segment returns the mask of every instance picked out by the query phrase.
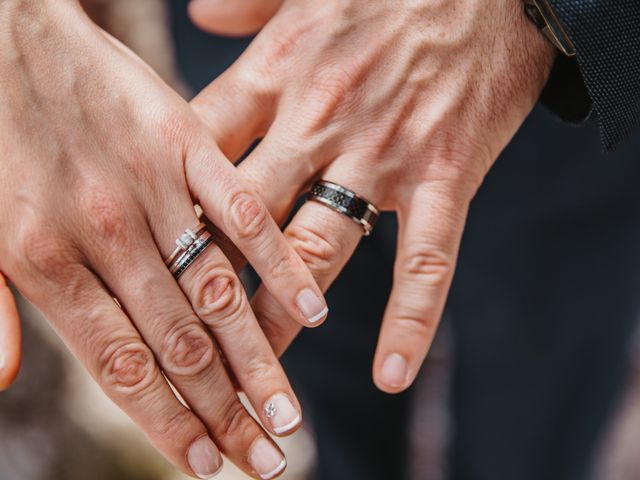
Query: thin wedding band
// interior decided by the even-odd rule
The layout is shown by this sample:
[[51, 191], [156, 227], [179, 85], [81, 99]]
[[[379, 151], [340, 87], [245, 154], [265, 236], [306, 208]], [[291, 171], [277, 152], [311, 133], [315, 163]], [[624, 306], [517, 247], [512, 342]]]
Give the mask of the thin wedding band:
[[321, 180], [314, 184], [308, 196], [308, 200], [317, 202], [324, 205], [333, 210], [344, 215], [352, 220], [362, 228], [365, 236], [370, 235], [380, 215], [378, 208], [363, 197], [352, 191], [338, 184], [329, 181]]
[[178, 255], [182, 253], [187, 251], [191, 245], [195, 242], [200, 234], [205, 230], [206, 226], [204, 223], [200, 223], [192, 229], [188, 229], [184, 231], [176, 241], [177, 248], [173, 251], [171, 255], [165, 260], [165, 264], [168, 266], [172, 264]]
[[195, 240], [183, 254], [177, 257], [169, 267], [169, 271], [177, 281], [183, 273], [196, 261], [199, 256], [203, 254], [206, 250], [213, 242], [213, 237], [210, 232], [203, 230], [199, 237]]

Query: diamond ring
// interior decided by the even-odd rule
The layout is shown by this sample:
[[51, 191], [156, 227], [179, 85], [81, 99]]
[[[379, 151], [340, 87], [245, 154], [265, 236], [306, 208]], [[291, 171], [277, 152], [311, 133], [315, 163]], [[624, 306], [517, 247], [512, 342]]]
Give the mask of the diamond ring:
[[187, 251], [196, 241], [201, 234], [205, 230], [206, 226], [204, 223], [200, 223], [192, 229], [186, 229], [178, 238], [175, 243], [176, 243], [177, 247], [172, 253], [165, 261], [165, 264], [168, 266], [172, 264], [177, 256]]

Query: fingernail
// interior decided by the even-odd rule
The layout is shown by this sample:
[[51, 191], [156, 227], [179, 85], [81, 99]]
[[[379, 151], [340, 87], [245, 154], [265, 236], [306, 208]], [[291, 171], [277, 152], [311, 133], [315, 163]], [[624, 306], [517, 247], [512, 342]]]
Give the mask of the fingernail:
[[300, 424], [301, 420], [301, 415], [290, 400], [288, 396], [283, 394], [276, 394], [264, 405], [264, 412], [272, 426], [275, 433], [279, 435], [290, 431]]
[[305, 289], [297, 296], [297, 305], [305, 318], [308, 322], [314, 324], [326, 317], [328, 312], [328, 308], [324, 300], [318, 297], [314, 291], [310, 289]]
[[205, 436], [195, 441], [191, 446], [188, 453], [188, 461], [193, 471], [199, 478], [207, 480], [216, 476], [221, 470], [223, 465], [221, 457], [217, 448], [211, 439]]
[[249, 462], [258, 475], [264, 480], [269, 480], [280, 474], [286, 467], [286, 461], [282, 455], [270, 441], [263, 437], [261, 437], [254, 442], [249, 458]]
[[383, 364], [381, 371], [381, 380], [386, 386], [397, 388], [406, 386], [407, 381], [408, 369], [408, 365], [404, 357], [396, 353], [394, 353], [387, 356]]

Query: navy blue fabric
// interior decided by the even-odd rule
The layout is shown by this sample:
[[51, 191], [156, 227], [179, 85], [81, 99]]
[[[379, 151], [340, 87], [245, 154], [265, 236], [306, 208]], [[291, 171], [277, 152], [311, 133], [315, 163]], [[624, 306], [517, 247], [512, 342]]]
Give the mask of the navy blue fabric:
[[[603, 143], [608, 150], [612, 150], [636, 128], [640, 125], [640, 0], [549, 0], [576, 47], [578, 64], [599, 121]], [[555, 102], [546, 102], [560, 112], [564, 111], [560, 95]], [[572, 90], [567, 85], [566, 75], [563, 91], [570, 94]]]

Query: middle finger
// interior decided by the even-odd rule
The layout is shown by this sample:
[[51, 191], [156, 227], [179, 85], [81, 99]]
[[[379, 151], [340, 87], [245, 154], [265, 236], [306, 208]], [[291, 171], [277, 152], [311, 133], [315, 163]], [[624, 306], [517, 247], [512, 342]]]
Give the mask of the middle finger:
[[[242, 285], [232, 266], [217, 245], [210, 245], [179, 278], [179, 283], [201, 321], [205, 324], [220, 346], [230, 367], [243, 390], [259, 415], [264, 425], [277, 435], [289, 434], [301, 424], [301, 417], [299, 404], [277, 358], [273, 352], [252, 311]], [[183, 215], [179, 215], [166, 226], [152, 226], [159, 245], [171, 245], [171, 237], [180, 228], [196, 222], [193, 212], [185, 198]], [[162, 248], [163, 255], [168, 252]]]

